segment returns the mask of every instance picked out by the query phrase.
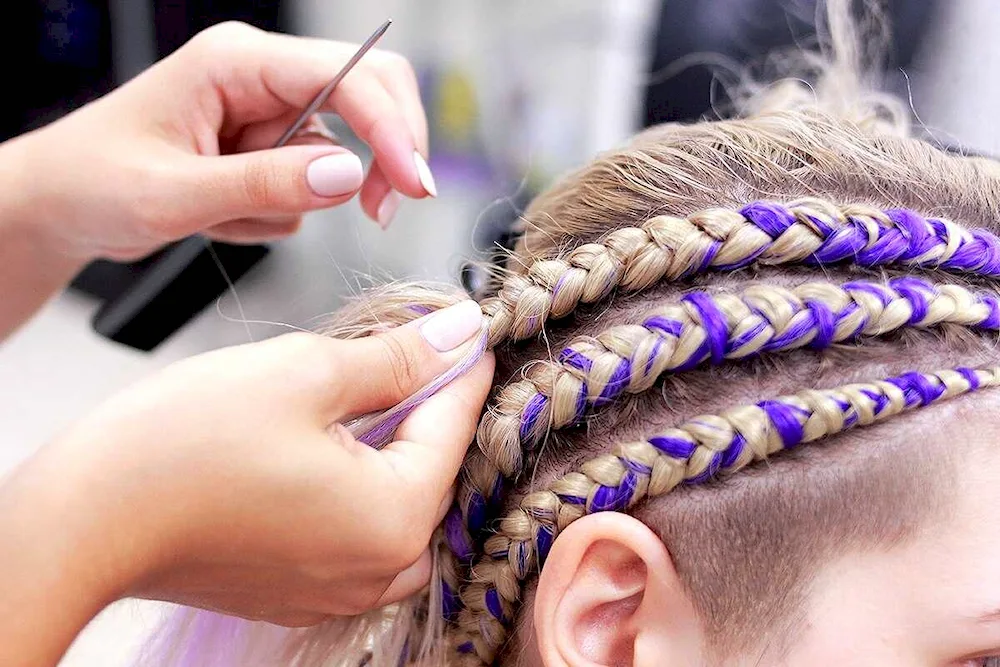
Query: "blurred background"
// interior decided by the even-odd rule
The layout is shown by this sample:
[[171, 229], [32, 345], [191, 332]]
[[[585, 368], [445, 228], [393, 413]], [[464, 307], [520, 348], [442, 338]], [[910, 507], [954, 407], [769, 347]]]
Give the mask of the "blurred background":
[[[467, 259], [485, 257], [530, 198], [560, 174], [654, 123], [711, 116], [720, 92], [709, 67], [673, 68], [674, 63], [694, 53], [713, 52], [745, 64], [773, 49], [808, 42], [816, 0], [506, 0], [172, 0], [8, 0], [0, 10], [0, 54], [9, 71], [0, 120], [0, 140], [43, 125], [132, 77], [206, 27], [221, 20], [240, 19], [270, 30], [359, 42], [388, 17], [395, 22], [380, 46], [406, 54], [418, 71], [431, 125], [431, 164], [440, 192], [438, 199], [406, 202], [386, 234], [362, 216], [356, 203], [310, 216], [302, 233], [287, 241], [253, 249], [217, 248], [236, 283], [230, 290], [215, 265], [193, 262], [197, 270], [134, 319], [115, 310], [160, 256], [130, 265], [94, 264], [25, 327], [0, 346], [0, 475], [112, 392], [174, 360], [217, 347], [275, 336], [287, 325], [311, 328], [345, 299], [372, 282], [396, 277], [460, 281]], [[888, 3], [895, 37], [886, 87], [909, 97], [924, 126], [941, 142], [986, 154], [1000, 154], [1000, 131], [991, 114], [1000, 104], [1000, 82], [982, 75], [1000, 65], [1000, 15], [993, 0], [896, 0]], [[163, 607], [126, 600], [110, 608], [84, 633], [62, 663], [71, 667], [123, 666]], [[335, 117], [329, 119], [334, 131], [350, 137]], [[368, 159], [366, 148], [348, 139], [347, 144]]]

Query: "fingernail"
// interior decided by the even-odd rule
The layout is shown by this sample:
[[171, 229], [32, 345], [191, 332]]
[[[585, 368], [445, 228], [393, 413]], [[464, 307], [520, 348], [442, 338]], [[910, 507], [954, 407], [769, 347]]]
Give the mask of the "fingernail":
[[440, 352], [445, 352], [453, 350], [469, 340], [482, 329], [483, 317], [480, 305], [472, 300], [467, 300], [439, 311], [429, 316], [427, 320], [421, 327], [421, 333], [430, 345]]
[[420, 153], [415, 151], [414, 154], [414, 161], [421, 185], [422, 185], [427, 193], [432, 197], [437, 197], [436, 185], [432, 174], [426, 161]]
[[309, 165], [306, 172], [307, 182], [311, 190], [317, 195], [323, 197], [334, 197], [352, 193], [362, 186], [363, 178], [363, 168], [360, 159], [352, 153], [337, 153], [314, 159]]
[[377, 211], [377, 221], [382, 229], [387, 229], [396, 214], [401, 202], [401, 196], [394, 190], [390, 190], [379, 205]]

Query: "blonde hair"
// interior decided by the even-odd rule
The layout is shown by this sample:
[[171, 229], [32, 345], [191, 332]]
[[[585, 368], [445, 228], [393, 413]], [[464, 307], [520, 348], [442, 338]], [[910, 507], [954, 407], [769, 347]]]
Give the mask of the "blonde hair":
[[[991, 162], [952, 156], [909, 137], [904, 115], [890, 99], [869, 93], [857, 76], [872, 59], [860, 50], [846, 1], [829, 3], [835, 54], [812, 92], [794, 83], [754, 90], [742, 107], [754, 115], [734, 120], [653, 128], [564, 178], [526, 210], [518, 243], [481, 302], [489, 323], [485, 343], [498, 352], [498, 379], [462, 473], [456, 505], [436, 535], [439, 558], [429, 594], [353, 622], [335, 621], [310, 631], [290, 631], [270, 654], [261, 648], [238, 664], [397, 664], [400, 655], [411, 662], [481, 665], [515, 657], [522, 644], [509, 641], [528, 584], [560, 530], [588, 512], [609, 510], [637, 512], [663, 535], [713, 636], [753, 640], [745, 625], [746, 605], [721, 604], [745, 578], [722, 583], [704, 571], [732, 559], [725, 536], [692, 530], [707, 558], [691, 558], [692, 543], [650, 498], [664, 496], [683, 482], [706, 483], [771, 456], [794, 462], [786, 449], [897, 416], [908, 410], [1000, 384], [989, 340], [1000, 327], [995, 280], [1000, 273], [1000, 241], [983, 226], [997, 227], [1000, 178]], [[374, 291], [334, 316], [327, 334], [348, 337], [368, 335], [457, 301], [458, 291], [402, 283]], [[909, 527], [931, 515], [933, 502], [899, 506], [910, 491], [895, 498], [865, 497], [886, 510], [863, 537], [877, 539], [892, 516], [908, 511]], [[766, 515], [736, 518], [738, 502], [692, 514], [716, 513], [780, 531]], [[756, 609], [773, 621], [791, 605], [766, 604], [771, 591], [756, 587]], [[722, 496], [755, 494], [753, 485], [726, 489], [724, 481], [704, 491]], [[800, 545], [772, 558], [787, 563], [812, 547]], [[682, 501], [701, 492], [686, 488], [670, 494]], [[789, 564], [791, 591], [804, 573]], [[831, 495], [851, 480], [830, 477]], [[191, 665], [222, 665], [207, 654]], [[838, 457], [834, 446], [814, 456]], [[780, 464], [761, 477], [777, 478]]]

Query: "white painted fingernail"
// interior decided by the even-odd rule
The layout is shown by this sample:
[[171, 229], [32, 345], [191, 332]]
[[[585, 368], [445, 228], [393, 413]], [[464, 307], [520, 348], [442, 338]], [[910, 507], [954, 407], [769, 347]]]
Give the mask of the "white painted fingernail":
[[483, 318], [481, 307], [475, 301], [467, 300], [441, 310], [429, 316], [426, 322], [421, 325], [421, 333], [430, 345], [440, 352], [449, 352], [472, 338], [482, 328]]
[[315, 159], [308, 165], [306, 173], [307, 182], [311, 190], [317, 195], [323, 197], [334, 197], [352, 193], [361, 187], [364, 178], [363, 167], [360, 159], [354, 154], [345, 152], [325, 156]]
[[432, 197], [437, 197], [437, 192], [436, 185], [430, 169], [426, 161], [420, 153], [415, 151], [414, 154], [414, 161], [421, 185], [422, 185], [427, 193]]
[[401, 202], [401, 198], [398, 192], [394, 190], [390, 190], [379, 205], [377, 211], [377, 222], [382, 229], [387, 229], [396, 214]]

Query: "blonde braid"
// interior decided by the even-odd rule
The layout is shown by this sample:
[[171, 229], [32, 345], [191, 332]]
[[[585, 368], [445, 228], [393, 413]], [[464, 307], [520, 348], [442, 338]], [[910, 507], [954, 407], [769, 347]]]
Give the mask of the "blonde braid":
[[825, 391], [810, 390], [730, 410], [720, 415], [701, 416], [643, 441], [624, 443], [556, 480], [545, 490], [529, 494], [499, 522], [499, 531], [486, 541], [484, 553], [472, 570], [469, 584], [460, 592], [464, 608], [460, 613], [458, 628], [453, 632], [454, 646], [463, 656], [461, 665], [491, 665], [505, 639], [520, 599], [521, 582], [541, 568], [552, 542], [563, 528], [584, 515], [601, 511], [625, 511], [648, 497], [664, 495], [681, 483], [697, 484], [733, 472], [784, 449], [832, 435], [856, 425], [866, 426], [905, 411], [980, 389], [1000, 386], [1000, 367], [977, 370], [960, 368], [928, 374], [909, 373], [879, 382], [852, 384]]
[[884, 283], [857, 281], [838, 285], [817, 281], [790, 289], [756, 284], [738, 294], [693, 292], [678, 303], [655, 308], [647, 314], [641, 325], [614, 325], [597, 336], [577, 338], [564, 348], [556, 361], [538, 361], [525, 368], [525, 378], [502, 389], [481, 420], [478, 437], [480, 448], [504, 477], [516, 477], [523, 467], [522, 449], [531, 450], [547, 432], [579, 423], [588, 408], [598, 407], [625, 393], [646, 392], [664, 373], [687, 370], [707, 361], [718, 364], [725, 359], [740, 359], [768, 352], [811, 346], [821, 348], [861, 336], [877, 336], [906, 327], [925, 328], [947, 323], [989, 330], [1000, 330], [1000, 302], [994, 292], [970, 290], [955, 284], [937, 284], [914, 278], [897, 278]]
[[532, 263], [525, 274], [511, 274], [505, 279], [496, 296], [483, 300], [483, 311], [490, 319], [488, 344], [491, 348], [506, 340], [524, 340], [540, 333], [548, 319], [566, 317], [581, 304], [596, 303], [616, 289], [639, 291], [656, 283], [710, 270], [733, 270], [757, 262], [771, 265], [798, 263], [828, 264], [850, 259], [862, 266], [896, 265], [935, 268], [1000, 277], [1000, 239], [985, 230], [969, 229], [948, 220], [926, 218], [908, 209], [883, 209], [862, 205], [838, 205], [811, 198], [796, 200], [787, 205], [760, 201], [736, 210], [715, 207], [685, 217], [657, 216], [636, 227], [626, 227], [610, 232], [600, 242], [583, 244], [560, 259], [541, 259]]

